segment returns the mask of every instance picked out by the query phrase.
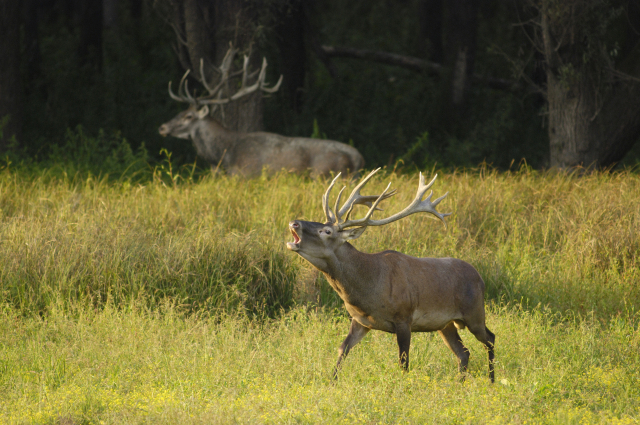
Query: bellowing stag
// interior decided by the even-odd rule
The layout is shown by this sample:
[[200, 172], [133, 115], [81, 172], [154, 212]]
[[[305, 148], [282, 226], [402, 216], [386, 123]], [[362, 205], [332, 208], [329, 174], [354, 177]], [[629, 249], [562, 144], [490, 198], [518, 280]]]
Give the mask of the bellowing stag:
[[[374, 254], [361, 253], [347, 241], [359, 238], [369, 226], [382, 226], [418, 212], [428, 212], [445, 223], [444, 218], [449, 215], [437, 212], [436, 207], [447, 194], [431, 202], [432, 191], [423, 201], [423, 196], [433, 184], [437, 176], [427, 185], [421, 173], [416, 197], [405, 209], [387, 218], [376, 220], [372, 218], [380, 202], [394, 195], [396, 190], [389, 192], [390, 184], [380, 195], [362, 196], [359, 191], [379, 169], [373, 171], [357, 185], [342, 207], [338, 208], [343, 189], [339, 193], [333, 211], [329, 205], [329, 196], [338, 176], [331, 182], [322, 199], [326, 222], [322, 223], [295, 220], [288, 224], [295, 241], [287, 243], [288, 249], [299, 254], [325, 275], [329, 283], [342, 299], [352, 319], [350, 330], [339, 350], [339, 358], [333, 373], [336, 378], [341, 363], [351, 349], [372, 329], [396, 334], [401, 366], [407, 371], [409, 364], [409, 351], [412, 332], [438, 332], [445, 343], [457, 357], [461, 374], [467, 369], [469, 354], [458, 333], [458, 329], [467, 328], [487, 348], [489, 361], [489, 379], [494, 383], [494, 351], [495, 335], [486, 327], [484, 301], [485, 284], [475, 268], [462, 260], [451, 258], [417, 258], [390, 250]], [[349, 219], [353, 206], [363, 204], [371, 207], [362, 219]]]
[[[232, 48], [227, 53], [218, 71], [221, 75], [221, 81], [213, 88], [206, 82], [202, 60], [200, 65], [201, 81], [209, 93], [197, 98], [190, 94], [186, 78], [189, 71], [184, 74], [178, 89], [178, 95], [174, 94], [169, 83], [169, 95], [176, 101], [190, 103], [190, 107], [159, 127], [159, 133], [163, 136], [171, 135], [183, 139], [192, 139], [198, 155], [213, 166], [222, 165], [227, 173], [248, 176], [260, 175], [264, 167], [270, 172], [276, 172], [282, 169], [292, 172], [302, 173], [310, 170], [311, 176], [328, 175], [333, 172], [354, 173], [364, 166], [363, 156], [353, 147], [337, 141], [297, 137], [289, 137], [267, 132], [253, 132], [247, 133], [229, 130], [209, 115], [218, 107], [259, 90], [270, 93], [277, 91], [282, 81], [282, 76], [274, 87], [268, 88], [265, 81], [267, 63], [265, 58], [256, 82], [248, 87], [247, 82], [252, 77], [247, 71], [249, 59], [245, 55], [242, 73], [242, 85], [238, 92], [227, 98], [221, 96], [223, 86], [227, 85], [229, 78], [238, 75], [229, 72], [236, 51]], [[213, 104], [213, 111], [208, 106]]]

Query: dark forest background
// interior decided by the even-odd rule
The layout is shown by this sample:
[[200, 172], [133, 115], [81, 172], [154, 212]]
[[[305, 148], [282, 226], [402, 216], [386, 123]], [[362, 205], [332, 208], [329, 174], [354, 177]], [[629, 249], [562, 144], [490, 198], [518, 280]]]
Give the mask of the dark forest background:
[[218, 65], [230, 40], [255, 61], [267, 57], [269, 64], [267, 81], [274, 83], [283, 74], [284, 84], [276, 94], [255, 100], [263, 105], [255, 128], [287, 135], [323, 137], [349, 143], [361, 151], [368, 166], [460, 167], [486, 162], [502, 170], [525, 162], [533, 168], [634, 165], [640, 160], [640, 70], [640, 5], [634, 0], [551, 0], [529, 1], [505, 0], [209, 0], [0, 0], [0, 146], [5, 162], [63, 160], [70, 157], [87, 162], [140, 156], [156, 162], [169, 152], [176, 164], [191, 164], [197, 159], [190, 141], [160, 137], [156, 129], [186, 107], [169, 98], [166, 84], [177, 81], [199, 57]]

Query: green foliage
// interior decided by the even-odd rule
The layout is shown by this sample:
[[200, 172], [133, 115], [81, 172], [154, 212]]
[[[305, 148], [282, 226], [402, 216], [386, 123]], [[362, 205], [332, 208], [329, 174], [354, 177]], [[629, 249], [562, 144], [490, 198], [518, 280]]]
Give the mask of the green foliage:
[[92, 137], [86, 134], [81, 125], [74, 130], [67, 130], [63, 145], [53, 145], [49, 155], [42, 165], [53, 170], [59, 169], [73, 176], [77, 173], [99, 175], [108, 175], [123, 179], [128, 178], [136, 178], [143, 179], [150, 174], [149, 157], [143, 144], [134, 152], [127, 140], [122, 137], [120, 133], [115, 132], [108, 137], [103, 130], [99, 130], [97, 137]]
[[58, 19], [43, 17], [40, 21], [40, 49], [42, 56], [39, 71], [32, 75], [24, 72], [30, 79], [24, 83], [26, 89], [23, 138], [22, 143], [30, 156], [39, 160], [48, 155], [50, 150], [67, 142], [67, 131], [80, 125], [90, 134], [95, 134], [102, 128], [107, 135], [118, 131], [128, 140], [134, 151], [145, 144], [152, 158], [157, 158], [161, 147], [169, 148], [185, 163], [192, 162], [195, 156], [192, 146], [173, 139], [164, 139], [156, 133], [159, 125], [171, 118], [182, 107], [167, 96], [167, 82], [181, 73], [170, 45], [174, 36], [150, 9], [145, 7], [141, 21], [135, 21], [123, 7], [120, 11], [118, 30], [104, 33], [103, 52], [93, 52], [102, 55], [102, 68], [98, 69], [91, 61], [82, 61], [79, 56], [80, 28], [67, 22], [66, 17], [54, 14]]
[[327, 137], [325, 133], [321, 133], [319, 127], [317, 120], [318, 119], [314, 119], [313, 122], [313, 131], [310, 137], [316, 139], [327, 139]]
[[416, 140], [410, 147], [407, 151], [400, 159], [401, 161], [406, 162], [413, 162], [417, 160], [422, 160], [424, 166], [428, 161], [428, 152], [427, 154], [429, 133], [425, 131], [423, 134], [416, 138]]

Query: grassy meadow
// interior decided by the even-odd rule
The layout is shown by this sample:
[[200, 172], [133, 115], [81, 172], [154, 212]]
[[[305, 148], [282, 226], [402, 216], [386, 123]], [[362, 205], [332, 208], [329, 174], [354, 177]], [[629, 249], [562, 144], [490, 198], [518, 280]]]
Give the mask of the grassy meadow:
[[[208, 175], [194, 180], [160, 168], [144, 179], [97, 177], [80, 173], [71, 176], [47, 170], [27, 173], [5, 167], [0, 173], [0, 423], [22, 424], [331, 423], [636, 423], [640, 422], [640, 177], [630, 172], [575, 174], [530, 171], [499, 172], [489, 169], [440, 173], [434, 186], [435, 196], [450, 191], [438, 210], [451, 213], [446, 227], [419, 214], [381, 228], [370, 228], [353, 245], [368, 253], [392, 248], [415, 256], [451, 256], [467, 260], [479, 270], [487, 284], [487, 325], [496, 335], [496, 384], [488, 382], [486, 352], [467, 330], [460, 333], [472, 355], [467, 380], [460, 384], [454, 358], [436, 334], [416, 334], [412, 340], [410, 372], [404, 374], [397, 365], [395, 336], [373, 331], [349, 355], [336, 384], [328, 378], [350, 323], [338, 297], [312, 267], [284, 247], [290, 239], [286, 224], [293, 219], [323, 220], [321, 197], [328, 182], [281, 174], [250, 180]], [[389, 215], [404, 207], [416, 193], [418, 175], [381, 172], [363, 193], [381, 192], [390, 180], [399, 193], [382, 206]]]

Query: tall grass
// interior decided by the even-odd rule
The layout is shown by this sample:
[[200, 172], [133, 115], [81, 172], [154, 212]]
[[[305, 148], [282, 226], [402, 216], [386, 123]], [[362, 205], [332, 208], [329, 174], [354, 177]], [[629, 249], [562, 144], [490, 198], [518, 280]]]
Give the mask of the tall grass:
[[128, 181], [112, 183], [106, 178], [100, 180], [90, 177], [82, 181], [54, 178], [45, 183], [42, 178], [24, 182], [6, 172], [0, 183], [0, 206], [2, 212], [0, 284], [3, 299], [25, 313], [44, 312], [61, 297], [68, 306], [80, 301], [99, 306], [111, 297], [118, 303], [143, 296], [153, 306], [168, 298], [175, 299], [195, 309], [212, 311], [244, 309], [251, 312], [271, 314], [292, 305], [297, 265], [292, 257], [277, 249], [273, 231], [261, 232], [250, 227], [256, 222], [247, 213], [247, 221], [237, 220], [234, 226], [228, 225], [228, 214], [239, 215], [243, 205], [230, 206], [225, 202], [232, 192], [242, 192], [243, 181], [211, 180], [202, 184], [167, 185], [159, 178], [144, 184], [131, 185]]
[[[381, 228], [371, 228], [353, 244], [366, 253], [392, 248], [416, 256], [455, 256], [476, 266], [487, 283], [488, 324], [497, 336], [497, 384], [488, 384], [486, 354], [468, 332], [461, 334], [473, 356], [466, 384], [457, 383], [453, 356], [433, 333], [412, 338], [412, 367], [406, 375], [397, 366], [393, 336], [373, 331], [348, 357], [337, 385], [327, 375], [336, 359], [336, 349], [349, 327], [338, 297], [307, 263], [285, 249], [290, 219], [322, 220], [320, 200], [328, 182], [284, 174], [247, 180], [224, 176], [180, 177], [166, 163], [139, 180], [79, 173], [70, 176], [50, 171], [30, 173], [6, 167], [0, 171], [0, 422], [62, 424], [97, 423], [594, 423], [637, 423], [639, 416], [640, 339], [639, 322], [640, 178], [631, 172], [581, 174], [521, 171], [502, 174], [489, 169], [441, 173], [434, 187], [436, 195], [451, 192], [438, 210], [452, 213], [446, 226], [417, 215]], [[386, 202], [384, 214], [392, 214], [410, 202], [417, 187], [417, 175], [380, 172], [364, 193], [379, 193], [390, 180], [400, 193]]]
[[[323, 219], [320, 201], [327, 182], [283, 174], [248, 181], [225, 176], [207, 177], [197, 181], [158, 174], [143, 183], [92, 177], [39, 176], [28, 179], [6, 168], [0, 175], [0, 297], [24, 313], [44, 312], [59, 296], [70, 302], [81, 300], [99, 305], [110, 297], [118, 302], [143, 296], [153, 305], [169, 297], [200, 311], [238, 310], [274, 313], [299, 301], [313, 299], [325, 304], [340, 304], [309, 265], [285, 249], [288, 221], [297, 218], [319, 221]], [[520, 172], [502, 173], [486, 169], [440, 175], [434, 187], [436, 194], [451, 192], [439, 210], [452, 212], [446, 227], [419, 214], [381, 228], [370, 228], [354, 245], [367, 253], [391, 248], [416, 256], [450, 256], [465, 259], [478, 268], [486, 282], [489, 299], [521, 303], [531, 307], [541, 304], [559, 312], [584, 315], [592, 311], [601, 318], [634, 311], [640, 303], [640, 198], [640, 178], [629, 172], [584, 174], [542, 173], [523, 168]], [[400, 194], [385, 202], [385, 214], [401, 209], [414, 197], [418, 176], [383, 173], [369, 184], [368, 193], [380, 192], [389, 180]]]

